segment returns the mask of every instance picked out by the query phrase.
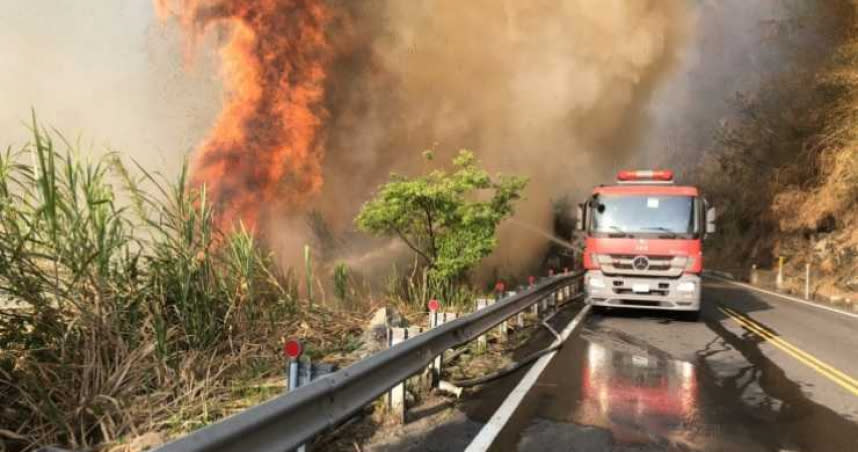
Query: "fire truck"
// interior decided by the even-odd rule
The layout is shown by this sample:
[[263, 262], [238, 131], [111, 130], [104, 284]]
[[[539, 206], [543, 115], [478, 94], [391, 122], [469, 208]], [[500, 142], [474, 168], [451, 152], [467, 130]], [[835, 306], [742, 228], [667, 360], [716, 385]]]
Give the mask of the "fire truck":
[[698, 320], [701, 304], [701, 274], [703, 267], [702, 241], [707, 235], [715, 232], [715, 211], [701, 195], [696, 187], [675, 184], [673, 172], [669, 170], [626, 170], [618, 172], [616, 184], [595, 186], [589, 199], [578, 206], [577, 228], [585, 237], [583, 260], [587, 300], [595, 309], [614, 308], [630, 308], [680, 311], [688, 320]]

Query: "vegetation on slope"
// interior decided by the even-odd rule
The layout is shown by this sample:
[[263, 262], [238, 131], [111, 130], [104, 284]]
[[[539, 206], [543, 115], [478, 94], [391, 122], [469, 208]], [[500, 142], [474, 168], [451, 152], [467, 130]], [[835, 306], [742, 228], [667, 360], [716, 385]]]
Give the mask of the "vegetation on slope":
[[130, 171], [113, 155], [87, 162], [63, 137], [39, 129], [34, 122], [33, 141], [25, 149], [0, 155], [0, 412], [0, 449], [24, 449], [53, 444], [77, 449], [107, 443], [149, 431], [184, 431], [228, 413], [230, 400], [243, 398], [254, 378], [279, 373], [281, 335], [290, 332], [312, 338], [311, 342], [331, 350], [346, 350], [358, 324], [354, 316], [317, 307], [311, 312], [299, 298], [292, 276], [279, 271], [267, 253], [245, 229], [222, 233], [213, 228], [212, 212], [204, 191], [188, 191], [184, 172], [174, 185], [140, 169]]
[[778, 256], [785, 256], [794, 273], [807, 262], [822, 270], [826, 278], [844, 290], [855, 275], [851, 273], [858, 256], [858, 236], [851, 227], [858, 218], [858, 152], [858, 108], [858, 32], [857, 1], [842, 0], [831, 2], [818, 2], [811, 15], [800, 15], [772, 24], [772, 37], [785, 44], [786, 64], [765, 78], [753, 92], [735, 94], [732, 100], [734, 115], [723, 120], [703, 163], [697, 170], [698, 181], [721, 209], [720, 231], [713, 244], [715, 265], [742, 271], [754, 263], [770, 267]]

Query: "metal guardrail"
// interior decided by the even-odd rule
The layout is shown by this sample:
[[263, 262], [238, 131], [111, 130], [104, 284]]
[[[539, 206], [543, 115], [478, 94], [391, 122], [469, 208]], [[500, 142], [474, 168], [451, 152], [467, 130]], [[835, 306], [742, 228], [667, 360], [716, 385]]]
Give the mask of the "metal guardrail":
[[550, 277], [527, 289], [485, 308], [442, 325], [315, 381], [308, 385], [203, 428], [159, 448], [160, 452], [219, 451], [249, 452], [254, 451], [289, 451], [310, 440], [315, 435], [339, 424], [401, 382], [425, 369], [436, 356], [451, 348], [468, 343], [548, 295], [581, 279], [583, 271]]

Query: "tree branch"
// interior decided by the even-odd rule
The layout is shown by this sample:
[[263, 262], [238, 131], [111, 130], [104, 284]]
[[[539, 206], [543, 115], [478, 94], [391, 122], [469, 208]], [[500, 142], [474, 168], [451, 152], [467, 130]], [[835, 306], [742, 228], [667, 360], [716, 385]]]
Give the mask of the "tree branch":
[[424, 252], [414, 245], [399, 229], [395, 229], [397, 234], [406, 244], [410, 248], [426, 260], [430, 267], [434, 267], [435, 263], [433, 259]]
[[432, 219], [431, 211], [428, 206], [423, 203], [421, 203], [422, 206], [427, 218], [427, 228], [430, 241], [431, 253], [434, 258], [437, 259], [437, 249], [436, 245]]

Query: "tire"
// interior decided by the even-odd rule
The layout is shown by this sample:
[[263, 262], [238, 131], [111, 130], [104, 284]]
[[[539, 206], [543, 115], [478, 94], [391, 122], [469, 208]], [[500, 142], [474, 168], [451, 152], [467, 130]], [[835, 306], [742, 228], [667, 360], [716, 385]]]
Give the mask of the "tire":
[[591, 307], [591, 311], [589, 311], [593, 314], [597, 314], [603, 316], [605, 316], [607, 312], [607, 308], [603, 306], [592, 305]]
[[689, 311], [680, 313], [680, 317], [683, 321], [690, 322], [698, 322], [700, 319], [700, 310], [695, 310], [697, 311]]

